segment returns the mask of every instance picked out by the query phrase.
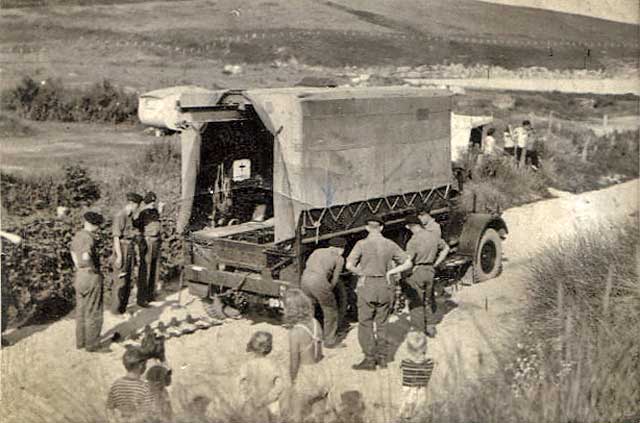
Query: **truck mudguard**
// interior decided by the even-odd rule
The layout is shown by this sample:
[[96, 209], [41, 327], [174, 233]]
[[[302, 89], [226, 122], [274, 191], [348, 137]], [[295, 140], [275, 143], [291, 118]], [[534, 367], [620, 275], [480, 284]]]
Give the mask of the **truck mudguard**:
[[462, 232], [459, 239], [458, 249], [458, 253], [466, 256], [475, 257], [476, 252], [482, 235], [487, 228], [495, 229], [503, 239], [508, 232], [507, 223], [499, 216], [490, 214], [476, 213], [468, 215], [464, 223]]

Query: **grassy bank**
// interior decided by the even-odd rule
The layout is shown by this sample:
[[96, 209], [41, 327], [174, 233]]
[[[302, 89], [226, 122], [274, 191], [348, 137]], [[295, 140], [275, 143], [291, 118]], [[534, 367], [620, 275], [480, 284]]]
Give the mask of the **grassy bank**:
[[529, 296], [523, 306], [523, 326], [513, 335], [506, 346], [496, 348], [495, 352], [500, 368], [492, 373], [485, 373], [481, 383], [469, 384], [463, 380], [449, 380], [449, 386], [442, 387], [450, 400], [435, 404], [427, 414], [435, 421], [467, 423], [472, 422], [558, 422], [578, 422], [583, 423], [636, 421], [629, 417], [640, 418], [640, 347], [637, 342], [637, 335], [640, 331], [640, 283], [638, 277], [640, 238], [637, 231], [638, 220], [585, 229], [573, 239], [565, 239], [542, 249], [528, 265], [527, 287]]

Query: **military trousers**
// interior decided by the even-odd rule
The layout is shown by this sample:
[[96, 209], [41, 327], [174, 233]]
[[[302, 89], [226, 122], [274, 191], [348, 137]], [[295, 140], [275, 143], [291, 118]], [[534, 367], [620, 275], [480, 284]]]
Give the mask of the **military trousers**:
[[74, 283], [76, 302], [76, 346], [78, 349], [85, 348], [89, 350], [97, 348], [99, 344], [103, 320], [103, 280], [102, 275], [98, 274], [92, 269], [79, 269], [76, 274]]
[[144, 245], [140, 250], [139, 276], [138, 278], [139, 282], [138, 289], [143, 291], [141, 295], [138, 295], [139, 299], [141, 297], [146, 302], [150, 302], [155, 300], [157, 280], [159, 271], [159, 266], [161, 242], [159, 237], [144, 237]]
[[[125, 240], [121, 240], [121, 244], [122, 262], [120, 267], [116, 267], [115, 258], [112, 265], [112, 274], [111, 311], [115, 314], [122, 314], [126, 312], [130, 294], [132, 289], [132, 274], [136, 255], [135, 244], [131, 241]], [[144, 303], [145, 290], [138, 279], [137, 286], [137, 303]]]
[[357, 291], [358, 319], [358, 340], [366, 359], [387, 361], [389, 352], [389, 343], [386, 331], [388, 320], [393, 310], [394, 292], [394, 288], [387, 283], [386, 279], [383, 275], [382, 277], [360, 277], [358, 281]]
[[338, 328], [339, 308], [335, 293], [333, 288], [327, 279], [321, 275], [305, 275], [302, 280], [301, 287], [304, 293], [311, 298], [314, 303], [321, 308], [323, 319], [323, 324], [324, 342], [328, 344], [335, 343]]
[[417, 265], [412, 269], [412, 273], [402, 283], [402, 290], [408, 302], [410, 313], [411, 326], [417, 331], [425, 333], [432, 316], [431, 307], [426, 306], [431, 300], [435, 271], [434, 266], [422, 265]]

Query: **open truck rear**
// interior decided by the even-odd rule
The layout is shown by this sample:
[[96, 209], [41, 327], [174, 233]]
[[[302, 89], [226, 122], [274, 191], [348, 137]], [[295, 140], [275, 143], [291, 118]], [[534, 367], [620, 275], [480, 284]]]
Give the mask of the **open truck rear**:
[[[455, 249], [448, 261], [449, 269], [481, 264], [482, 237], [491, 229], [502, 237], [506, 236], [506, 225], [499, 216], [464, 212], [460, 206], [458, 186], [452, 178], [450, 132], [452, 95], [449, 91], [399, 87], [370, 88], [296, 88], [235, 91], [183, 95], [177, 105], [181, 117], [182, 175], [182, 203], [177, 229], [185, 234], [186, 260], [183, 276], [192, 293], [205, 297], [229, 291], [245, 300], [276, 306], [286, 287], [298, 286], [307, 255], [333, 237], [342, 236], [349, 240], [347, 252], [356, 241], [364, 236], [364, 224], [370, 216], [384, 217], [388, 223], [384, 233], [402, 244], [406, 235], [402, 228], [404, 219], [422, 205], [431, 207], [442, 226], [444, 237]], [[501, 261], [499, 239], [492, 236], [485, 260], [485, 276], [491, 277]]]

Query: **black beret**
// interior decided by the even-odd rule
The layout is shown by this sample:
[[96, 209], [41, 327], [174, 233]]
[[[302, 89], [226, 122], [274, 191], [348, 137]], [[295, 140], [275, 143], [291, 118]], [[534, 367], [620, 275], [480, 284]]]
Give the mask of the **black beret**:
[[332, 247], [343, 248], [345, 248], [346, 244], [347, 244], [346, 239], [341, 237], [336, 237], [338, 238], [333, 238], [329, 240], [328, 245]]
[[129, 201], [133, 202], [138, 203], [142, 202], [143, 199], [141, 195], [140, 195], [136, 193], [130, 192], [126, 194], [126, 199]]
[[102, 215], [98, 213], [90, 211], [87, 211], [83, 216], [84, 220], [94, 225], [99, 226], [104, 223], [104, 219]]
[[419, 218], [415, 215], [409, 215], [405, 220], [405, 224], [408, 225], [421, 225], [422, 223]]
[[381, 224], [379, 225], [383, 225], [385, 224], [384, 220], [380, 217], [376, 216], [372, 216], [372, 217], [367, 218], [366, 222], [368, 223], [371, 222], [375, 222]]
[[156, 201], [157, 197], [155, 193], [153, 192], [147, 192], [145, 195], [143, 200], [145, 204], [149, 204], [155, 201]]

